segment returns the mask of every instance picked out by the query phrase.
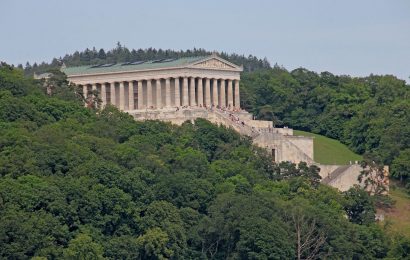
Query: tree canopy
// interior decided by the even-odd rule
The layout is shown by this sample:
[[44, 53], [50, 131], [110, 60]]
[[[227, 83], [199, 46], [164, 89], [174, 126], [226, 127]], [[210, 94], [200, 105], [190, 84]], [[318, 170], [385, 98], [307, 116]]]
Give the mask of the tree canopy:
[[[49, 63], [43, 62], [40, 64], [35, 63], [31, 65], [28, 62], [24, 67], [25, 73], [28, 75], [32, 75], [36, 72], [37, 73], [46, 72], [52, 69], [59, 69], [63, 63], [67, 66], [73, 66], [90, 65], [110, 63], [116, 63], [134, 61], [143, 61], [170, 58], [177, 58], [199, 56], [207, 56], [212, 54], [213, 52], [200, 48], [195, 48], [191, 50], [175, 50], [167, 49], [167, 50], [151, 48], [143, 49], [130, 49], [122, 45], [118, 42], [116, 47], [107, 51], [103, 49], [98, 50], [94, 47], [91, 49], [88, 48], [83, 51], [77, 51], [59, 58], [55, 58]], [[266, 58], [262, 59], [256, 57], [252, 55], [244, 56], [246, 55], [230, 54], [223, 52], [219, 52], [218, 55], [225, 59], [238, 65], [243, 65], [245, 71], [252, 71], [270, 68], [270, 64]], [[18, 67], [23, 68], [20, 64]]]

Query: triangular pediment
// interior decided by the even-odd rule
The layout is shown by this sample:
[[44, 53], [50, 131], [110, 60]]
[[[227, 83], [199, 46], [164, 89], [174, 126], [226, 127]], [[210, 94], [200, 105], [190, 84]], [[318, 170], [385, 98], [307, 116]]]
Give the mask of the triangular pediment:
[[213, 57], [205, 60], [199, 61], [198, 62], [193, 64], [192, 67], [199, 68], [219, 69], [239, 69], [241, 68], [233, 64], [218, 57]]

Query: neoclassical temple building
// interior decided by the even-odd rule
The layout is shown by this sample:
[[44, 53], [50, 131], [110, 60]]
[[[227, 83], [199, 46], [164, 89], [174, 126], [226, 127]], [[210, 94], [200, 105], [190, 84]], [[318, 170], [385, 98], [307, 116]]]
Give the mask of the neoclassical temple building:
[[198, 118], [204, 118], [214, 123], [224, 125], [252, 138], [254, 144], [266, 149], [271, 155], [274, 161], [306, 162], [310, 165], [318, 165], [321, 169], [320, 173], [324, 182], [341, 190], [346, 190], [357, 183], [357, 177], [360, 173], [360, 168], [357, 164], [345, 165], [321, 165], [314, 162], [313, 137], [293, 136], [293, 129], [287, 128], [274, 128], [271, 121], [254, 120], [251, 114], [241, 109], [240, 102], [240, 74], [243, 68], [221, 58], [214, 54], [206, 57], [188, 57], [176, 59], [161, 59], [149, 61], [138, 61], [121, 63], [74, 67], [63, 67], [62, 71], [66, 73], [69, 81], [79, 86], [79, 91], [83, 93], [86, 98], [96, 90], [103, 106], [111, 104], [130, 114], [137, 120], [155, 119], [180, 124], [188, 120], [192, 121]]
[[150, 109], [163, 109], [182, 106], [197, 107], [219, 107], [233, 110], [240, 108], [239, 82], [242, 68], [215, 55], [205, 57], [191, 57], [176, 59], [161, 59], [149, 61], [140, 61], [90, 66], [71, 67], [61, 69], [67, 74], [69, 81], [81, 86], [85, 96], [93, 90], [97, 90], [103, 105], [110, 104], [116, 106], [121, 110], [128, 111]]

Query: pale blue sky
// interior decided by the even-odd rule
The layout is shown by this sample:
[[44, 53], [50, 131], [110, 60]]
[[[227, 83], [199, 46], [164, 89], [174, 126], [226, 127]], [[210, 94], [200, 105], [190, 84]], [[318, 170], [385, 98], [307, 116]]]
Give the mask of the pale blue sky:
[[257, 0], [209, 0], [205, 1], [169, 0], [134, 1], [128, 0], [72, 0], [68, 1], [52, 0], [0, 0], [0, 60], [15, 64], [19, 63], [49, 61], [54, 57], [91, 47], [110, 49], [114, 47], [117, 41], [130, 48], [142, 48], [153, 47], [158, 48], [185, 49], [194, 47], [263, 57], [267, 57], [272, 64], [277, 63], [290, 70], [299, 67], [303, 67], [320, 72], [326, 70], [336, 74], [348, 74], [356, 76], [367, 75], [372, 72], [378, 74], [393, 74], [409, 82], [410, 70], [410, 0], [343, 0], [338, 1], [322, 0], [279, 1]]

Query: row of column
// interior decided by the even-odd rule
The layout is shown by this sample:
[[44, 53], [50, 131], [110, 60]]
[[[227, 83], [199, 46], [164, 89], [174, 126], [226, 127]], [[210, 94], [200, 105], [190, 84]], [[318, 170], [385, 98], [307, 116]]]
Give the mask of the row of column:
[[191, 106], [208, 107], [212, 106], [231, 109], [240, 109], [239, 80], [184, 77], [180, 78], [173, 78], [133, 81], [123, 81], [107, 83], [83, 84], [83, 95], [89, 98], [91, 91], [97, 91], [100, 99], [102, 100], [102, 105], [111, 104], [116, 106], [122, 110], [144, 109], [148, 108], [157, 109], [184, 106]]

